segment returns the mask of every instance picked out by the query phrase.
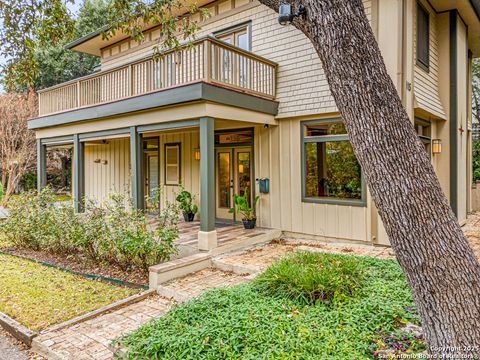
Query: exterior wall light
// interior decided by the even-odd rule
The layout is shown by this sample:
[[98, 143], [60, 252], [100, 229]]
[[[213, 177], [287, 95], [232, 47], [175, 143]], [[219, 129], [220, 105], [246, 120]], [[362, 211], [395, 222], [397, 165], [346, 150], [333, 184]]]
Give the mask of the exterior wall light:
[[200, 148], [195, 148], [194, 154], [195, 160], [199, 161], [200, 159]]
[[279, 15], [278, 20], [280, 24], [281, 25], [285, 26], [290, 25], [294, 18], [300, 16], [302, 16], [306, 14], [306, 8], [302, 5], [300, 5], [297, 13], [293, 13], [292, 10], [292, 5], [290, 4], [284, 3], [279, 6]]
[[440, 154], [442, 150], [442, 143], [441, 139], [433, 139], [432, 142], [432, 154]]

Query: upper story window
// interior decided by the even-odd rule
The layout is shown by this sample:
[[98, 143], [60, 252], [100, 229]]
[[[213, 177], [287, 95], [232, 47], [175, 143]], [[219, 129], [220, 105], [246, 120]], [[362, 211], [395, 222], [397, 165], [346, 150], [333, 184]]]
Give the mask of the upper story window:
[[424, 69], [427, 70], [429, 69], [429, 64], [430, 30], [430, 18], [429, 13], [421, 4], [417, 3], [417, 14], [416, 49], [416, 56], [417, 64]]
[[247, 51], [251, 51], [251, 39], [250, 35], [251, 29], [251, 23], [244, 23], [227, 29], [216, 32], [214, 35], [218, 39], [240, 48]]
[[360, 166], [353, 151], [347, 132], [341, 119], [328, 119], [330, 120], [308, 121], [302, 123], [302, 176], [302, 193], [303, 201], [308, 202], [329, 203], [351, 205], [365, 205], [365, 189]]

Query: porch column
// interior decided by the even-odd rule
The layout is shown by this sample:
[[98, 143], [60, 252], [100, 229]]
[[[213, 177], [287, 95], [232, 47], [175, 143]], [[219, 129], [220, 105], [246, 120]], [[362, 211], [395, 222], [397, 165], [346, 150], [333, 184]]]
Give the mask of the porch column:
[[79, 135], [75, 134], [73, 137], [74, 148], [73, 155], [73, 186], [74, 204], [76, 212], [82, 212], [84, 209], [85, 183], [84, 169], [85, 165], [84, 156], [84, 143], [80, 141]]
[[130, 151], [131, 173], [131, 181], [132, 191], [131, 189], [132, 204], [134, 208], [144, 210], [144, 196], [143, 173], [143, 143], [141, 135], [137, 132], [137, 127], [134, 126], [130, 128]]
[[45, 145], [41, 143], [41, 139], [36, 139], [37, 145], [37, 190], [40, 192], [46, 185], [46, 145]]
[[200, 118], [200, 223], [200, 230], [198, 236], [198, 246], [200, 250], [209, 250], [217, 247], [217, 233], [215, 229], [215, 171], [214, 134], [214, 119], [209, 117]]

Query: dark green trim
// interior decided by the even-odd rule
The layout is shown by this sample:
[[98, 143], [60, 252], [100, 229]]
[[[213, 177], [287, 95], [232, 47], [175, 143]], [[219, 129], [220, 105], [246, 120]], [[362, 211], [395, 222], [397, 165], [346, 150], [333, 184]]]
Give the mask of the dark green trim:
[[[182, 182], [181, 178], [182, 174], [182, 162], [181, 158], [182, 154], [181, 147], [182, 146], [181, 142], [174, 142], [172, 143], [165, 143], [164, 146], [164, 182], [165, 186], [179, 186]], [[167, 184], [167, 158], [166, 153], [167, 147], [172, 147], [177, 145], [178, 149], [178, 170], [179, 168], [178, 177], [178, 182], [174, 184]]]
[[100, 137], [105, 137], [118, 135], [129, 134], [130, 132], [130, 128], [119, 128], [121, 129], [116, 129], [101, 131], [86, 133], [80, 134], [79, 136], [80, 140], [84, 140], [89, 139]]
[[36, 139], [37, 151], [37, 190], [40, 192], [46, 185], [46, 146], [42, 143], [40, 139]]
[[261, 98], [210, 84], [202, 82], [191, 84], [170, 89], [162, 90], [152, 93], [89, 107], [69, 111], [58, 114], [50, 115], [30, 120], [28, 123], [28, 129], [38, 129], [48, 127], [70, 124], [84, 121], [95, 120], [140, 111], [197, 101], [209, 101], [225, 105], [233, 106], [269, 114], [276, 115], [278, 111], [278, 102]]
[[41, 143], [44, 145], [52, 146], [53, 145], [59, 145], [61, 144], [73, 142], [73, 136], [71, 135], [67, 135], [69, 136], [63, 136], [47, 138], [43, 138], [41, 139]]
[[184, 121], [169, 122], [138, 126], [136, 131], [140, 133], [145, 133], [155, 131], [162, 131], [167, 130], [184, 128], [193, 127], [198, 127], [200, 123], [199, 120], [182, 120]]
[[449, 19], [450, 25], [450, 96], [450, 120], [449, 124], [450, 140], [450, 204], [455, 215], [458, 215], [458, 131], [458, 96], [457, 51], [457, 10], [451, 10]]
[[305, 152], [307, 143], [333, 141], [344, 141], [349, 140], [349, 135], [340, 135], [322, 136], [309, 138], [305, 138], [304, 125], [311, 123], [325, 123], [338, 122], [342, 121], [342, 117], [333, 117], [333, 118], [318, 120], [308, 120], [300, 122], [300, 133], [301, 155], [301, 187], [302, 202], [309, 203], [315, 203], [339, 205], [352, 206], [358, 206], [363, 207], [367, 205], [366, 198], [366, 184], [362, 171], [361, 176], [362, 195], [360, 200], [344, 200], [332, 198], [312, 198], [306, 196], [306, 169]]
[[74, 177], [73, 186], [74, 204], [76, 212], [82, 212], [84, 209], [85, 185], [85, 173], [84, 166], [85, 168], [84, 153], [84, 143], [81, 142], [78, 133], [73, 136], [74, 149], [73, 158], [73, 173]]
[[215, 230], [215, 214], [216, 210], [215, 201], [215, 161], [214, 138], [214, 119], [209, 117], [200, 118], [200, 230], [203, 232], [209, 232]]
[[138, 133], [137, 128], [134, 126], [130, 128], [130, 139], [131, 173], [132, 199], [132, 204], [135, 209], [144, 209], [144, 177], [143, 170], [144, 172], [143, 161], [143, 141], [142, 136]]

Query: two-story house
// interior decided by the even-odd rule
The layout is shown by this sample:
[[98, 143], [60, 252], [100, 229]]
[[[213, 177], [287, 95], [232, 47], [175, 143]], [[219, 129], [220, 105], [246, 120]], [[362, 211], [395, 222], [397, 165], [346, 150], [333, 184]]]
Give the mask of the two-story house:
[[[139, 44], [120, 32], [106, 41], [98, 31], [69, 44], [71, 50], [98, 56], [101, 60], [101, 71], [39, 92], [39, 117], [29, 122], [29, 128], [36, 131], [38, 151], [38, 187], [46, 185], [46, 152], [53, 147], [73, 146], [73, 194], [79, 209], [84, 197], [101, 200], [111, 191], [129, 191], [135, 207], [144, 208], [146, 198], [160, 184], [166, 189], [163, 198], [171, 201], [180, 184], [200, 198], [200, 230], [198, 236], [200, 249], [210, 249], [217, 244], [216, 222], [240, 220], [229, 212], [234, 193], [261, 197], [256, 212], [259, 226], [281, 230], [288, 235], [324, 240], [388, 244], [388, 239], [364, 181], [317, 55], [309, 39], [292, 26], [280, 26], [277, 13], [255, 0], [201, 0], [198, 4], [210, 9], [210, 17], [203, 22], [193, 46], [181, 51], [168, 51], [160, 58], [151, 57], [161, 32], [158, 27], [145, 28], [145, 42]], [[365, 10], [381, 49], [388, 70], [414, 126], [423, 142], [445, 192], [460, 222], [465, 220], [469, 207], [471, 135], [471, 60], [480, 54], [480, 2], [476, 0], [364, 0]]]

